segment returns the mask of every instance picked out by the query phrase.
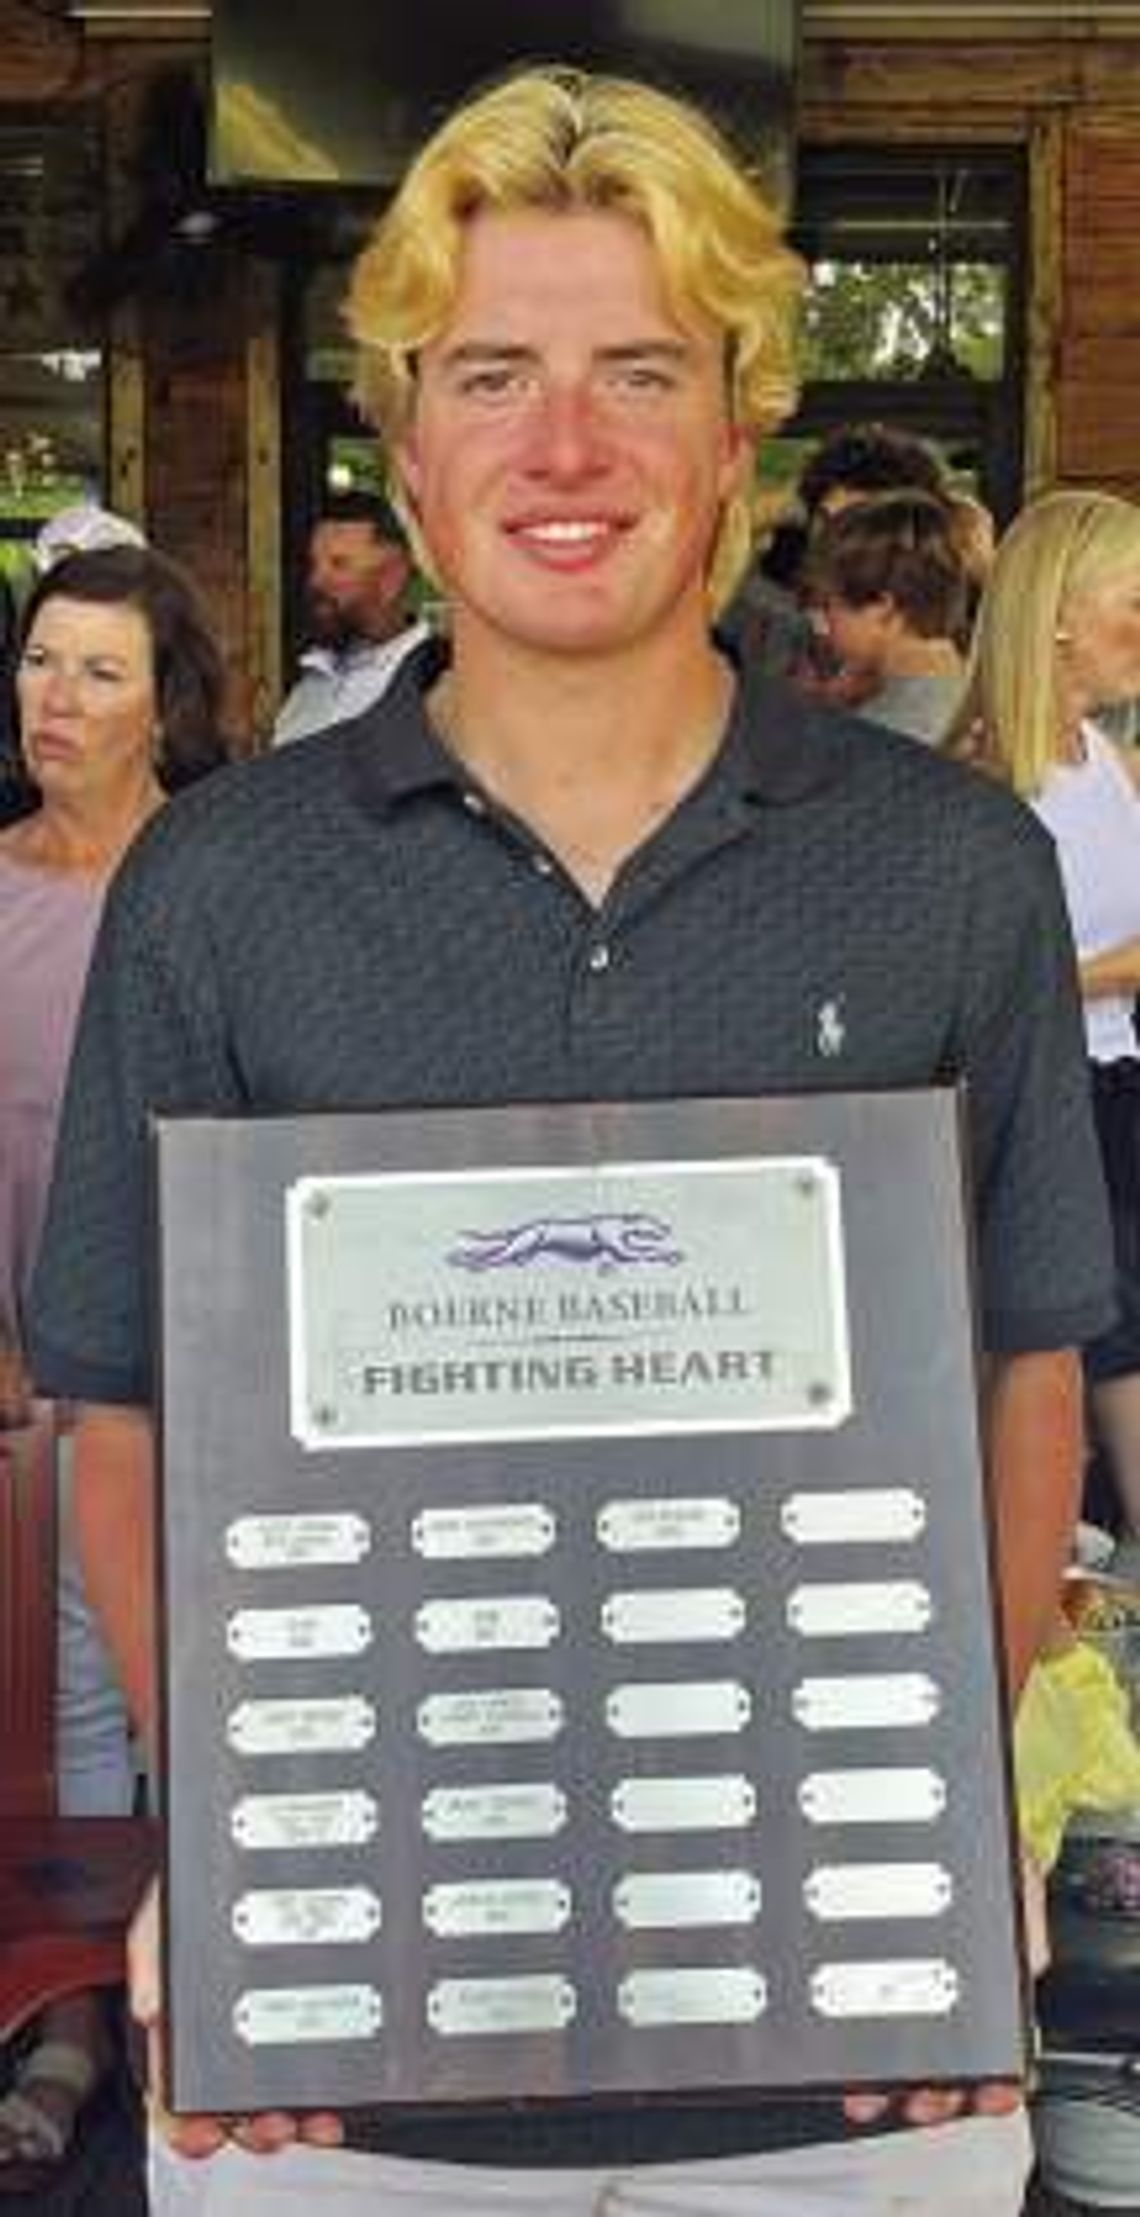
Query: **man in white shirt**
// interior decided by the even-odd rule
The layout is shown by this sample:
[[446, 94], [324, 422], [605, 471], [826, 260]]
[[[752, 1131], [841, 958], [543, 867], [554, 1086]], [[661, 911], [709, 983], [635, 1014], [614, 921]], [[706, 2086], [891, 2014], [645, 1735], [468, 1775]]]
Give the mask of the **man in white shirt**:
[[387, 502], [376, 496], [356, 491], [327, 500], [310, 534], [306, 598], [312, 637], [301, 658], [301, 673], [280, 709], [272, 734], [273, 745], [289, 742], [359, 715], [382, 695], [406, 654], [427, 637], [427, 626], [412, 619], [407, 605], [413, 565], [398, 522]]

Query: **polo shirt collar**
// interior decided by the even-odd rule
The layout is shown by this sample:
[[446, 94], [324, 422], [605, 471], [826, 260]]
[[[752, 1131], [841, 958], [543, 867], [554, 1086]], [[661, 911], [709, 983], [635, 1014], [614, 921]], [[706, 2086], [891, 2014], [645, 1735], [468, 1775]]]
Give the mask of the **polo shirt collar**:
[[[843, 775], [849, 760], [850, 724], [842, 712], [807, 701], [778, 680], [738, 665], [737, 693], [723, 748], [712, 772], [744, 800], [769, 805], [791, 804], [827, 787]], [[385, 813], [431, 788], [463, 786], [462, 768], [446, 751], [428, 723], [422, 700], [448, 663], [447, 641], [435, 637], [405, 657], [383, 699], [357, 719], [353, 737], [353, 770], [364, 799]]]

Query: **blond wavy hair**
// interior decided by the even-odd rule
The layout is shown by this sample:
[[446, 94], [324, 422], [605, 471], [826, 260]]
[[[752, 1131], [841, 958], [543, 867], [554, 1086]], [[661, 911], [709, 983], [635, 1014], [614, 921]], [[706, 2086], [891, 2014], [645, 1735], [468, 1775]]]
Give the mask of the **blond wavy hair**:
[[1001, 540], [979, 608], [962, 699], [944, 743], [946, 751], [978, 764], [1028, 799], [1039, 793], [1063, 749], [1064, 725], [1061, 684], [1067, 624], [1074, 602], [1140, 570], [1140, 509], [1123, 498], [1095, 490], [1068, 489], [1051, 493], [1028, 505]]
[[[695, 109], [655, 89], [626, 80], [552, 67], [518, 73], [475, 97], [451, 116], [420, 153], [354, 267], [347, 304], [348, 324], [359, 348], [355, 398], [390, 452], [406, 428], [414, 408], [417, 354], [446, 327], [456, 297], [465, 227], [481, 210], [614, 211], [642, 225], [659, 257], [671, 312], [704, 320], [723, 333], [732, 422], [756, 439], [770, 431], [791, 411], [797, 394], [795, 351], [803, 266], [783, 241], [778, 212], [710, 123]], [[749, 559], [761, 520], [761, 506], [749, 488], [727, 502], [709, 562], [708, 594], [714, 611], [727, 599]], [[415, 539], [415, 524], [393, 473], [391, 490]]]

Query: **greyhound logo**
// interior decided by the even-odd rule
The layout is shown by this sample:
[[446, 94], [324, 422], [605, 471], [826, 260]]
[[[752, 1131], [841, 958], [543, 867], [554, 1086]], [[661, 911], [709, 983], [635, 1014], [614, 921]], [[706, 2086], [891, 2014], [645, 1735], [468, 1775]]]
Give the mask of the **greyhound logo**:
[[543, 1217], [494, 1231], [464, 1231], [447, 1258], [451, 1266], [474, 1272], [523, 1267], [546, 1259], [576, 1265], [595, 1264], [604, 1271], [647, 1264], [675, 1267], [685, 1259], [673, 1239], [671, 1227], [656, 1217], [642, 1212], [618, 1212], [565, 1218]]

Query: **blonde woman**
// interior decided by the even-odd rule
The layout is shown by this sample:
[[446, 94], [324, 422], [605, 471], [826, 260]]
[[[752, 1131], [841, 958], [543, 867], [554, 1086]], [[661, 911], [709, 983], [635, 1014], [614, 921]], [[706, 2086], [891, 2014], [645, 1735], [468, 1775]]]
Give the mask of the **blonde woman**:
[[1084, 1351], [1095, 1421], [1115, 1478], [1124, 1526], [1122, 1561], [1140, 1562], [1140, 1056], [1134, 1007], [1140, 987], [1140, 752], [1117, 745], [1097, 724], [1098, 711], [1140, 696], [1140, 507], [1106, 493], [1074, 490], [1051, 493], [1025, 510], [1001, 543], [980, 610], [965, 692], [948, 743], [1027, 799], [1056, 842], [1077, 950], [1097, 1124], [1113, 1216], [1117, 1267], [1119, 1322]]

